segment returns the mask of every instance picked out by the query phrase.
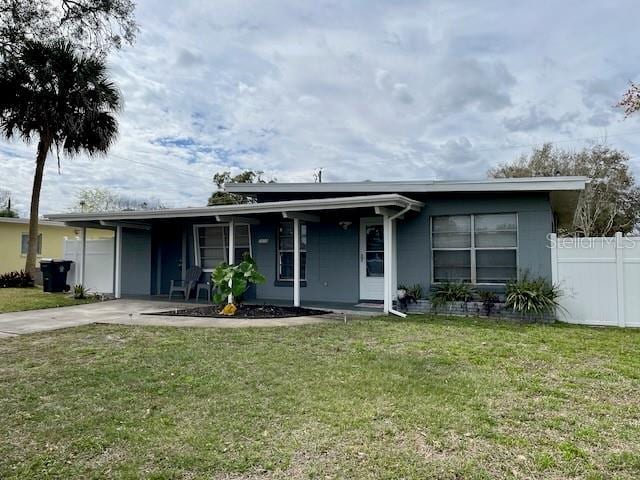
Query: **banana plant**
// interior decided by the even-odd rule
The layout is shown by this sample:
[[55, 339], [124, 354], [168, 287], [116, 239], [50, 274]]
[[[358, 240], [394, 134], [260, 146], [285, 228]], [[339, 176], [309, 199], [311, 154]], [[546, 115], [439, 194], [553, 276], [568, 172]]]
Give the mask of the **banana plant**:
[[241, 298], [248, 289], [251, 284], [265, 283], [266, 279], [262, 274], [258, 272], [255, 260], [246, 252], [241, 263], [234, 265], [223, 263], [217, 266], [211, 275], [211, 280], [216, 288], [216, 292], [214, 295], [214, 302], [218, 304], [225, 303], [230, 295], [234, 301]]

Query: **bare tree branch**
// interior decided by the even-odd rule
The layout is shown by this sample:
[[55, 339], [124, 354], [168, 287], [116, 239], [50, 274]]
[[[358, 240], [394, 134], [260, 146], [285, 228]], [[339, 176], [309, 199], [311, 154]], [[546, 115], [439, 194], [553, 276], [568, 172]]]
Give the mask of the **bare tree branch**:
[[125, 44], [133, 44], [138, 31], [138, 26], [134, 17], [135, 3], [131, 0], [0, 0], [0, 56], [15, 55], [27, 40], [44, 41], [63, 38], [72, 43], [75, 48], [103, 55], [113, 48], [119, 49]]
[[74, 211], [89, 212], [102, 212], [113, 211], [136, 210], [156, 210], [166, 208], [158, 199], [152, 198], [146, 199], [131, 197], [114, 193], [106, 189], [98, 188], [82, 190], [76, 197], [76, 202], [73, 208]]
[[501, 165], [487, 172], [490, 177], [499, 178], [526, 177], [566, 175], [578, 175], [587, 177], [592, 180], [581, 196], [572, 225], [561, 225], [562, 231], [567, 234], [589, 236], [609, 236], [618, 231], [625, 233], [632, 231], [637, 223], [640, 215], [640, 190], [636, 185], [629, 166], [629, 154], [612, 148], [605, 144], [596, 144], [578, 151], [567, 151], [555, 148], [549, 143], [534, 149], [530, 155], [523, 155], [511, 163]]

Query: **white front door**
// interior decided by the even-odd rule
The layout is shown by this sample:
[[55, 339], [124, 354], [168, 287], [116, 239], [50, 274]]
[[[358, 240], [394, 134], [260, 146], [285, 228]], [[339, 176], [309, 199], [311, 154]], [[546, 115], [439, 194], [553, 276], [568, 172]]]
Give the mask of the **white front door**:
[[360, 298], [364, 300], [383, 300], [384, 296], [384, 239], [382, 218], [362, 218], [360, 224]]

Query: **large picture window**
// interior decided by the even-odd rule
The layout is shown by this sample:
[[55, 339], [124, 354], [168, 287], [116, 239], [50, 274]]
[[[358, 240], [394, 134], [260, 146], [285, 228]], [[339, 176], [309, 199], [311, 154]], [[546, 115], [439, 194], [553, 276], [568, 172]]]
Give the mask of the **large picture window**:
[[[224, 224], [217, 225], [196, 225], [194, 228], [194, 233], [196, 257], [196, 264], [202, 267], [203, 271], [212, 271], [217, 266], [222, 263], [228, 263], [229, 247], [229, 226]], [[236, 224], [234, 230], [234, 255], [236, 263], [242, 260], [244, 253], [251, 253], [250, 231], [249, 225], [243, 224]]]
[[433, 282], [465, 282], [477, 284], [502, 284], [517, 279], [517, 215], [513, 213], [487, 214], [444, 216], [432, 217], [431, 230], [433, 277]]
[[[293, 221], [284, 221], [280, 223], [278, 231], [278, 280], [287, 281], [292, 281], [294, 278], [294, 238]], [[307, 234], [307, 225], [301, 222], [300, 229], [300, 257], [301, 262], [300, 269], [300, 280], [306, 280], [306, 256]]]

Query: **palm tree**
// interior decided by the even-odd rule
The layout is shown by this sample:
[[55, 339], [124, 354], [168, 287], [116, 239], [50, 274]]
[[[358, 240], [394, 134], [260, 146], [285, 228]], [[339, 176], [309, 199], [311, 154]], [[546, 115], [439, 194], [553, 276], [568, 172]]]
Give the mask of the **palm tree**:
[[28, 250], [25, 271], [35, 272], [38, 229], [39, 201], [46, 157], [55, 148], [58, 155], [58, 168], [60, 164], [60, 150], [70, 156], [83, 152], [92, 155], [106, 152], [116, 138], [118, 127], [115, 114], [121, 108], [121, 96], [115, 85], [109, 80], [105, 63], [100, 57], [78, 54], [70, 44], [62, 39], [46, 43], [28, 42], [14, 57], [6, 57], [0, 64], [0, 133], [9, 139], [17, 135], [27, 142], [38, 138], [36, 162], [31, 201]]

